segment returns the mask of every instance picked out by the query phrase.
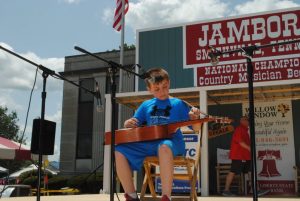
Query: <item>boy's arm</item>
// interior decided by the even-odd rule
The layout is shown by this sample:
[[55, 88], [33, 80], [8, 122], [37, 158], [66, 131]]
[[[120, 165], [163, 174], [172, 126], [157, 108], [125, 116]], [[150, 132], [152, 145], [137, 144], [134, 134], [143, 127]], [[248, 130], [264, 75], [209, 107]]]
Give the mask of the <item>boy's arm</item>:
[[250, 146], [245, 143], [245, 142], [242, 141], [238, 144], [240, 144], [240, 146], [248, 150], [249, 152], [250, 150]]
[[132, 118], [128, 119], [124, 122], [124, 127], [127, 128], [135, 128], [141, 125], [139, 124], [142, 123], [145, 121], [145, 112], [144, 107], [145, 109], [144, 104], [146, 102], [142, 103], [139, 107], [135, 112], [134, 116]]
[[127, 128], [134, 128], [138, 127], [138, 121], [139, 123], [138, 119], [137, 119], [133, 117], [134, 118], [131, 118], [125, 121], [124, 123], [124, 127]]
[[[200, 110], [198, 108], [194, 107], [193, 106], [189, 112], [189, 116], [190, 120], [194, 120], [199, 118], [200, 114]], [[197, 124], [192, 125], [192, 127], [195, 132], [199, 132], [199, 131], [201, 128], [201, 123]]]

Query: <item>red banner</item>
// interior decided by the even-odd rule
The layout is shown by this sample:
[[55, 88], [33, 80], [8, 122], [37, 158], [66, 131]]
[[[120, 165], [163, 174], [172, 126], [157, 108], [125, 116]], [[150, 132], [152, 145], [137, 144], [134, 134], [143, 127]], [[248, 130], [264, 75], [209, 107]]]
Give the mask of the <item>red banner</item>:
[[[197, 86], [205, 86], [222, 85], [243, 83], [247, 82], [247, 69], [245, 57], [242, 53], [237, 53], [229, 55], [223, 55], [219, 58], [220, 62], [218, 66], [212, 66], [208, 54], [208, 47], [212, 46], [223, 52], [238, 49], [245, 46], [256, 45], [262, 45], [300, 39], [300, 8], [263, 14], [239, 17], [222, 20], [204, 22], [185, 26], [185, 36], [184, 67], [188, 67], [197, 68]], [[300, 79], [300, 73], [299, 59], [300, 55], [300, 43], [293, 43], [260, 49], [254, 52], [253, 60], [254, 64], [254, 81], [258, 82], [279, 80]]]
[[[185, 63], [185, 67], [197, 67], [210, 66], [207, 50], [210, 45], [222, 51], [227, 51], [255, 44], [259, 45], [279, 42], [296, 39], [300, 38], [300, 11], [298, 7], [298, 10], [293, 10], [281, 12], [264, 14], [216, 21], [205, 22], [186, 26], [185, 33]], [[254, 58], [265, 58], [290, 55], [284, 58], [294, 57], [292, 55], [300, 53], [300, 43], [295, 44], [285, 45], [270, 48], [265, 48], [255, 52]], [[232, 55], [225, 55], [221, 56], [220, 61], [230, 63], [235, 63], [239, 60], [244, 59], [240, 52]]]
[[276, 180], [268, 181], [263, 181], [259, 180], [258, 183], [259, 189], [264, 190], [269, 190], [271, 195], [294, 195], [295, 193], [295, 182], [293, 181]]
[[[203, 86], [222, 85], [243, 83], [247, 83], [247, 66], [246, 62], [242, 63], [230, 64], [225, 65], [211, 66], [197, 68], [197, 86]], [[279, 59], [268, 60], [262, 61], [257, 61], [253, 62], [254, 71], [253, 78], [254, 82], [273, 81], [277, 80], [300, 79], [300, 59], [298, 56], [297, 58]]]

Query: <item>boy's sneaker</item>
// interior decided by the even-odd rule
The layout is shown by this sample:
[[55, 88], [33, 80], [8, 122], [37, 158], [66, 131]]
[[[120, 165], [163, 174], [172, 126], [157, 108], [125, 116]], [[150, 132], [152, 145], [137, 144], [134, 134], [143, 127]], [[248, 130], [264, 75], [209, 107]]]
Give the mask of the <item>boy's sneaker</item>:
[[271, 191], [267, 190], [258, 190], [257, 193], [258, 196], [260, 197], [265, 195], [269, 193]]
[[237, 195], [234, 194], [229, 191], [223, 191], [222, 195], [228, 197], [232, 197]]
[[161, 199], [161, 201], [170, 201], [170, 200], [167, 195], [163, 195]]
[[127, 193], [124, 194], [126, 201], [139, 201], [141, 200], [137, 197], [138, 198], [134, 198], [130, 197]]

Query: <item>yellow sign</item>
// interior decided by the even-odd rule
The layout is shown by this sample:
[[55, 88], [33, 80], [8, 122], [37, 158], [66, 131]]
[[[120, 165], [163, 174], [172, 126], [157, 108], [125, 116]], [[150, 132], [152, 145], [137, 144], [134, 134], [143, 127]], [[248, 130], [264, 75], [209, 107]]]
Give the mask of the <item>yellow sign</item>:
[[234, 127], [231, 125], [223, 125], [225, 126], [221, 126], [217, 128], [209, 129], [208, 134], [208, 138], [212, 138], [220, 136], [225, 134], [229, 134], [233, 132], [234, 131]]
[[49, 162], [47, 158], [45, 161], [44, 159], [44, 167], [48, 167], [49, 166]]

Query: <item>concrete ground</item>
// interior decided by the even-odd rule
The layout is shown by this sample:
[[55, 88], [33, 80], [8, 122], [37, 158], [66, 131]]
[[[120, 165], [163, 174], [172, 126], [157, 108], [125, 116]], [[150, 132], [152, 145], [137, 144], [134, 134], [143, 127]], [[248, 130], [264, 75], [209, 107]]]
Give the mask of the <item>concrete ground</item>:
[[[43, 201], [110, 201], [110, 195], [108, 194], [88, 194], [86, 195], [71, 195], [53, 196], [41, 196], [40, 200]], [[213, 196], [209, 197], [198, 197], [199, 201], [247, 201], [251, 201], [254, 199], [251, 197], [218, 197]], [[263, 197], [258, 199], [260, 201], [299, 201], [299, 197], [289, 197], [281, 198], [283, 197], [278, 198], [270, 197]], [[36, 197], [32, 196], [34, 197], [24, 197], [6, 198], [2, 198], [1, 201], [37, 201]], [[190, 200], [187, 198], [183, 199], [178, 197], [173, 197], [172, 201], [177, 201]], [[119, 194], [120, 201], [125, 201], [123, 194]], [[154, 199], [146, 198], [145, 201], [155, 201], [160, 199]], [[116, 195], [114, 198], [115, 201], [119, 201]]]

